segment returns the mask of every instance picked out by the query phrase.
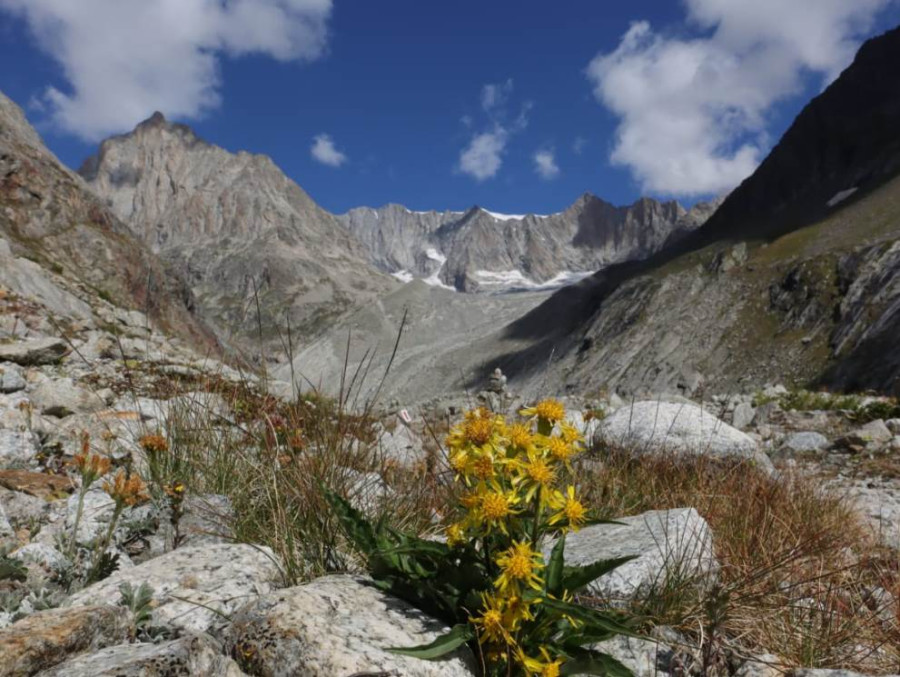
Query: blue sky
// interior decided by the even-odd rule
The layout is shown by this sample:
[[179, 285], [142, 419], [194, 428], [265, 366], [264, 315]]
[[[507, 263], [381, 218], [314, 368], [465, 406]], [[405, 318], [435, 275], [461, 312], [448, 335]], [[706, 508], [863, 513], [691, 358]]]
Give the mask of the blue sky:
[[76, 168], [105, 134], [129, 129], [156, 109], [192, 125], [201, 137], [227, 148], [268, 154], [324, 207], [338, 213], [354, 206], [399, 202], [413, 209], [463, 209], [475, 203], [497, 211], [546, 213], [563, 209], [587, 190], [615, 203], [629, 203], [644, 193], [689, 202], [730, 188], [752, 171], [803, 104], [846, 65], [862, 39], [900, 24], [900, 2], [889, 0], [713, 0], [602, 2], [595, 0], [539, 1], [293, 0], [80, 0], [73, 9], [56, 0], [0, 0], [0, 89], [22, 105], [51, 148], [65, 163]]

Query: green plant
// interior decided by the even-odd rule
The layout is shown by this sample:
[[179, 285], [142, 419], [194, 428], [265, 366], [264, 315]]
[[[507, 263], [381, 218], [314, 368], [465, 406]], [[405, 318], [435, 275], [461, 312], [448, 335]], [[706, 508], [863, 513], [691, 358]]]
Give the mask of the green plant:
[[[392, 651], [425, 659], [437, 659], [467, 643], [479, 654], [484, 675], [539, 675], [543, 677], [571, 674], [631, 675], [630, 671], [615, 659], [588, 646], [618, 634], [633, 634], [627, 617], [620, 612], [582, 606], [572, 597], [594, 580], [632, 558], [625, 557], [573, 568], [564, 565], [565, 533], [588, 523], [588, 514], [571, 485], [561, 485], [574, 455], [580, 451], [580, 434], [563, 421], [565, 413], [560, 403], [548, 399], [522, 412], [526, 419], [508, 425], [505, 418], [482, 409], [471, 411], [449, 435], [450, 463], [464, 489], [460, 500], [461, 516], [446, 526], [446, 542], [427, 540], [388, 527], [382, 519], [373, 525], [346, 500], [331, 492], [326, 493], [352, 544], [362, 553], [375, 584], [447, 623], [453, 629], [425, 647], [393, 647]], [[557, 539], [546, 563], [540, 548], [547, 537]]]
[[126, 581], [119, 586], [120, 598], [119, 605], [124, 607], [131, 612], [135, 636], [149, 628], [152, 617], [153, 605], [153, 588], [145, 582], [136, 588]]

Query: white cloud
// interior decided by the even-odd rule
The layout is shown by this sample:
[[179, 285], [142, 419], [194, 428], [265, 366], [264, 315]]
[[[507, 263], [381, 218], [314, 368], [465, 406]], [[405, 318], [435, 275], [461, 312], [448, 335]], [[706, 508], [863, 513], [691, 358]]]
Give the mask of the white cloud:
[[754, 170], [768, 149], [767, 118], [774, 104], [802, 88], [802, 76], [809, 71], [819, 75], [825, 85], [850, 63], [863, 34], [870, 29], [875, 14], [892, 0], [753, 0], [685, 0], [688, 22], [702, 32], [704, 37], [686, 38], [667, 37], [653, 31], [648, 21], [635, 22], [613, 52], [598, 55], [586, 69], [597, 99], [621, 119], [610, 159], [615, 164], [629, 167], [646, 192], [679, 195], [718, 193], [731, 189]]
[[67, 91], [48, 86], [41, 97], [54, 124], [91, 141], [129, 128], [157, 109], [174, 118], [198, 118], [220, 105], [220, 57], [257, 53], [282, 61], [308, 61], [320, 57], [326, 48], [332, 0], [77, 0], [0, 0], [0, 9], [23, 18], [38, 46], [61, 65], [67, 84]]
[[312, 157], [319, 162], [328, 166], [338, 168], [347, 161], [347, 156], [336, 148], [333, 141], [329, 135], [324, 133], [315, 136], [310, 151]]
[[502, 108], [506, 103], [513, 89], [513, 83], [512, 79], [507, 79], [504, 83], [488, 84], [484, 85], [482, 89], [481, 102], [482, 107], [486, 112], [490, 112], [495, 109]]
[[[528, 116], [533, 105], [530, 101], [523, 102], [516, 118], [509, 119], [509, 102], [513, 89], [512, 78], [501, 83], [484, 85], [481, 92], [481, 106], [488, 120], [487, 128], [474, 134], [466, 147], [461, 150], [457, 169], [479, 181], [483, 181], [495, 177], [501, 168], [506, 147], [511, 137], [525, 129], [528, 124]], [[469, 116], [464, 116], [462, 122], [468, 128], [474, 127], [474, 120]]]
[[572, 151], [577, 155], [581, 155], [581, 154], [588, 143], [588, 139], [582, 136], [577, 136], [574, 140], [572, 146]]
[[546, 180], [550, 180], [559, 176], [560, 170], [556, 162], [554, 150], [550, 149], [544, 149], [536, 152], [533, 157], [535, 165], [535, 170], [540, 177]]
[[499, 127], [493, 131], [481, 133], [474, 136], [469, 144], [460, 154], [459, 169], [479, 181], [495, 177], [502, 164], [502, 157], [509, 135], [505, 129]]

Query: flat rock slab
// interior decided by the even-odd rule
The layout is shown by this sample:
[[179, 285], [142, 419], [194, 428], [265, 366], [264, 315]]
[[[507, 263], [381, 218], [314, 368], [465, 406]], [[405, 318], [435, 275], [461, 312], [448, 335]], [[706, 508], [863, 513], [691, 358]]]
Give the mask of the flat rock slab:
[[28, 675], [53, 667], [75, 653], [95, 650], [127, 640], [131, 631], [131, 615], [124, 607], [108, 606], [85, 606], [87, 607], [54, 609], [35, 613], [7, 627], [0, 630], [0, 677]]
[[37, 409], [42, 413], [50, 416], [61, 417], [69, 416], [76, 413], [88, 413], [98, 411], [106, 407], [106, 403], [100, 396], [78, 385], [70, 378], [61, 378], [46, 381], [38, 385], [30, 394], [31, 399]]
[[[597, 561], [631, 556], [635, 558], [593, 582], [587, 590], [614, 603], [629, 600], [664, 582], [668, 575], [705, 577], [713, 575], [719, 566], [713, 554], [711, 529], [693, 507], [649, 512], [616, 520], [620, 524], [603, 524], [589, 526], [566, 536], [565, 561], [567, 565], [583, 566]], [[543, 548], [545, 558], [549, 558], [554, 542], [547, 542]]]
[[24, 366], [30, 366], [56, 363], [62, 359], [68, 352], [67, 344], [62, 339], [48, 338], [41, 338], [4, 344], [0, 344], [0, 362], [12, 362]]
[[63, 475], [51, 475], [23, 470], [9, 469], [11, 470], [0, 470], [0, 486], [10, 490], [21, 492], [47, 500], [61, 498], [74, 491], [75, 486], [71, 479]]
[[157, 606], [152, 613], [157, 624], [170, 624], [188, 631], [203, 632], [222, 622], [222, 615], [229, 615], [258, 596], [273, 592], [282, 577], [270, 549], [242, 544], [208, 544], [179, 548], [132, 568], [118, 571], [106, 579], [82, 590], [68, 599], [67, 604], [74, 606], [96, 603], [117, 603], [121, 598], [119, 586], [127, 582], [135, 588], [146, 582], [152, 589]]
[[760, 463], [771, 470], [771, 462], [764, 455], [759, 453], [757, 442], [750, 436], [725, 423], [701, 407], [688, 403], [653, 401], [642, 401], [621, 408], [603, 421], [599, 430], [604, 440], [625, 446], [637, 453], [649, 453], [670, 452], [721, 457], [736, 457]]
[[5, 429], [0, 429], [0, 469], [24, 468], [33, 464], [40, 448], [39, 441], [35, 434], [27, 430], [22, 431]]
[[40, 677], [171, 677], [177, 675], [196, 677], [240, 677], [244, 675], [237, 663], [220, 652], [218, 647], [211, 639], [201, 636], [188, 636], [159, 644], [125, 644], [109, 647], [99, 651], [75, 657], [50, 670], [40, 673]]
[[7, 363], [0, 367], [0, 393], [6, 394], [20, 391], [26, 388], [27, 384], [18, 368], [14, 365]]
[[825, 436], [817, 432], [806, 431], [794, 433], [785, 438], [781, 446], [794, 452], [811, 452], [823, 449], [829, 445], [829, 441]]
[[384, 674], [423, 677], [471, 677], [475, 674], [474, 659], [468, 648], [461, 648], [443, 660], [429, 661], [388, 653], [388, 647], [410, 647], [430, 643], [448, 628], [410, 605], [367, 584], [366, 579], [350, 576], [327, 576], [305, 585], [289, 588], [260, 598], [237, 614], [228, 633], [227, 642], [232, 654], [246, 656], [245, 670], [253, 674], [270, 675], [303, 675], [307, 677], [329, 677], [362, 674]]
[[635, 677], [670, 677], [670, 668], [674, 655], [672, 649], [653, 640], [630, 637], [620, 635], [600, 643], [594, 644], [591, 648], [610, 655], [631, 670]]

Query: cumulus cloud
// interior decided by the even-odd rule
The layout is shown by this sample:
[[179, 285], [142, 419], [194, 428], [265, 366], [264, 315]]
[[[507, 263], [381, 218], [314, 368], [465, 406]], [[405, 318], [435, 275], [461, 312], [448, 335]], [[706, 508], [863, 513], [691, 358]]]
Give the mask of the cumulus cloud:
[[322, 133], [314, 137], [310, 152], [312, 157], [317, 161], [328, 166], [338, 168], [347, 161], [347, 156], [336, 148], [330, 135]]
[[63, 129], [90, 141], [129, 128], [157, 109], [175, 118], [198, 118], [220, 105], [220, 57], [260, 54], [282, 61], [309, 61], [320, 57], [326, 48], [332, 0], [78, 0], [0, 0], [0, 9], [24, 19], [37, 45], [59, 63], [67, 83], [66, 91], [48, 86], [39, 98], [53, 122]]
[[892, 0], [754, 0], [685, 0], [688, 24], [698, 31], [698, 37], [671, 37], [656, 32], [646, 20], [633, 23], [613, 52], [599, 54], [586, 69], [597, 99], [620, 119], [610, 160], [614, 164], [629, 167], [645, 191], [673, 195], [696, 195], [718, 193], [731, 189], [755, 169], [769, 147], [768, 118], [774, 104], [801, 90], [805, 73], [817, 74], [825, 86], [851, 61], [863, 35], [871, 28], [874, 16]]
[[508, 134], [504, 128], [498, 128], [493, 131], [481, 133], [473, 137], [469, 144], [460, 154], [459, 167], [461, 171], [480, 181], [494, 177], [498, 172], [502, 164], [502, 157], [508, 138]]
[[536, 152], [533, 157], [536, 172], [542, 178], [546, 180], [550, 180], [559, 176], [560, 170], [556, 162], [554, 150], [550, 149], [544, 149]]
[[[495, 177], [501, 168], [505, 151], [510, 138], [527, 127], [529, 113], [533, 105], [529, 100], [522, 104], [517, 115], [510, 120], [509, 103], [513, 89], [513, 81], [509, 79], [502, 83], [485, 85], [481, 92], [481, 106], [487, 118], [487, 127], [473, 134], [466, 147], [461, 150], [457, 169], [461, 172], [481, 181]], [[474, 126], [474, 120], [469, 116], [464, 116], [463, 120], [466, 127], [470, 128]]]

